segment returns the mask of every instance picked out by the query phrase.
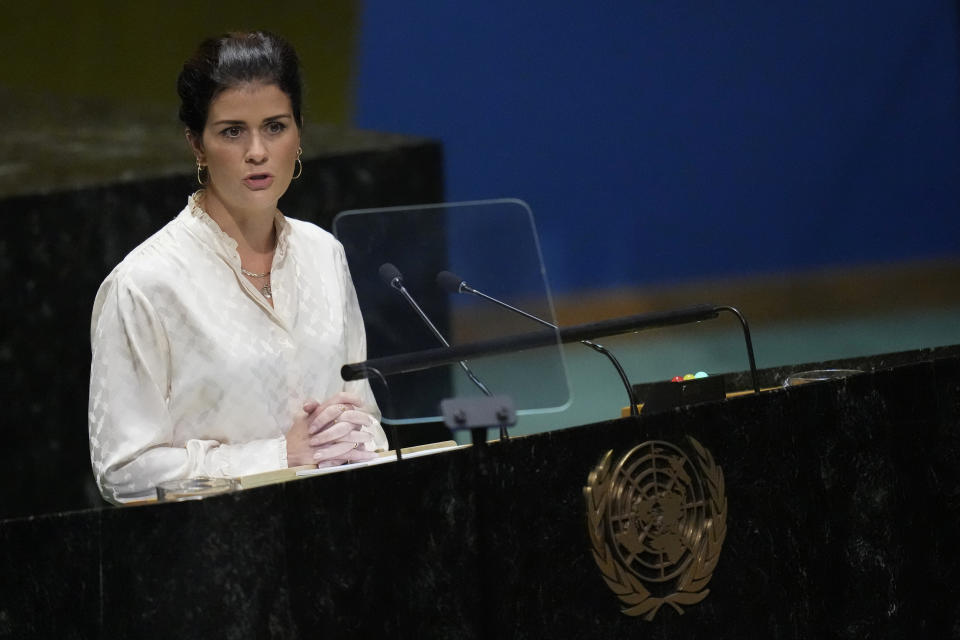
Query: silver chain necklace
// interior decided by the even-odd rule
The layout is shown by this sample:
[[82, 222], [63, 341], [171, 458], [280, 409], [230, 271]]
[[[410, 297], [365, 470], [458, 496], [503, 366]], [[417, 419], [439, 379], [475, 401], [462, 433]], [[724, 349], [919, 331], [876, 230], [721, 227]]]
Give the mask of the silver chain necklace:
[[[258, 279], [269, 278], [271, 271], [268, 271], [264, 273], [255, 273], [247, 270], [241, 266], [241, 273], [248, 277]], [[269, 281], [267, 281], [259, 290], [264, 297], [268, 299], [272, 299], [272, 289]]]
[[249, 277], [256, 278], [264, 278], [270, 276], [271, 270], [263, 273], [255, 273], [247, 270], [241, 266], [241, 273]]

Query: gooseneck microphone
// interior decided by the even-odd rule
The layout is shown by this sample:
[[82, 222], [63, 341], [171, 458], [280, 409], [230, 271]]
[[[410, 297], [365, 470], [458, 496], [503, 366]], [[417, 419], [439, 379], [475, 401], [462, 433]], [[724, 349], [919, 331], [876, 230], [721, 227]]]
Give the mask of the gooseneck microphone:
[[[559, 329], [556, 325], [486, 294], [471, 287], [461, 278], [452, 272], [444, 270], [438, 273], [436, 280], [437, 284], [444, 290], [451, 293], [467, 293], [481, 298], [550, 328]], [[591, 348], [607, 357], [618, 373], [625, 388], [630, 402], [630, 413], [632, 417], [639, 417], [638, 402], [633, 389], [625, 372], [618, 360], [606, 347], [585, 339], [579, 342]]]
[[[383, 263], [379, 269], [379, 274], [383, 282], [398, 292], [408, 303], [443, 346], [450, 347], [449, 343], [405, 287], [403, 281], [403, 276], [397, 267], [391, 263]], [[493, 396], [492, 392], [485, 385], [473, 372], [464, 360], [460, 360], [459, 364], [467, 376], [480, 390], [485, 396]]]

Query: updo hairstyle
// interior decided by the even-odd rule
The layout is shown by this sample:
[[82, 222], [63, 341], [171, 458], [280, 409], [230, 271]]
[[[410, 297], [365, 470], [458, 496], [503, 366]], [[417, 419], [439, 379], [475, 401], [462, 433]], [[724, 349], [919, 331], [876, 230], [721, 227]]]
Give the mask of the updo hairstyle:
[[210, 103], [221, 91], [252, 82], [274, 84], [289, 97], [297, 126], [302, 129], [302, 84], [298, 57], [292, 46], [280, 37], [265, 31], [235, 32], [203, 41], [193, 56], [185, 62], [177, 82], [177, 88], [180, 99], [179, 117], [192, 134], [200, 138], [205, 127]]

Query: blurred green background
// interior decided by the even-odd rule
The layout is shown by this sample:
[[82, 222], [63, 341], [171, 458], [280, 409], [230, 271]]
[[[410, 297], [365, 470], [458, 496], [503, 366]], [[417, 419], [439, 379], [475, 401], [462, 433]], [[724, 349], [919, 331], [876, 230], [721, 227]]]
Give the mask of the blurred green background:
[[0, 87], [58, 98], [95, 97], [121, 101], [131, 107], [168, 108], [175, 116], [178, 103], [175, 82], [182, 65], [203, 38], [234, 30], [267, 29], [282, 35], [293, 43], [304, 63], [306, 120], [346, 124], [351, 114], [351, 72], [358, 21], [358, 2], [353, 0], [295, 1], [270, 3], [242, 0], [226, 3], [188, 2], [177, 0], [161, 3], [120, 3], [95, 0], [79, 3], [42, 0], [35, 2], [0, 2], [3, 14], [0, 24], [0, 49], [3, 53], [3, 64], [0, 68]]

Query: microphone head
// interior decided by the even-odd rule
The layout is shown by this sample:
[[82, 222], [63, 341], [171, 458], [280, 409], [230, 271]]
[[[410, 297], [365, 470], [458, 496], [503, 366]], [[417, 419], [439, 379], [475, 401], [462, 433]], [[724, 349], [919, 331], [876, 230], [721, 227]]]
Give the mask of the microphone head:
[[391, 287], [398, 288], [402, 285], [402, 275], [398, 268], [391, 263], [384, 263], [379, 268], [379, 274], [384, 283]]
[[465, 284], [462, 278], [461, 278], [452, 272], [444, 270], [437, 274], [436, 281], [440, 288], [450, 293], [458, 293], [462, 292], [462, 286]]

